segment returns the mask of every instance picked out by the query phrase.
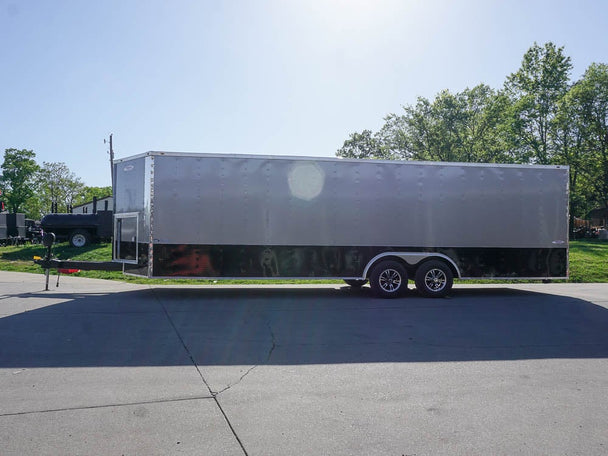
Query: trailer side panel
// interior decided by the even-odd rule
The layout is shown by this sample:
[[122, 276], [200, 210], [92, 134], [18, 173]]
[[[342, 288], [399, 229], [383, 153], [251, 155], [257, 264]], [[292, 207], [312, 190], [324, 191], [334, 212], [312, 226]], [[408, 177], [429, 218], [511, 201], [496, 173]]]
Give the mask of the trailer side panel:
[[567, 242], [567, 195], [564, 191], [568, 176], [566, 168], [514, 167], [358, 161], [301, 161], [285, 159], [156, 156], [154, 163], [154, 237], [159, 243], [213, 245], [234, 245], [236, 240], [242, 245], [363, 246], [473, 247], [552, 248], [558, 242]]

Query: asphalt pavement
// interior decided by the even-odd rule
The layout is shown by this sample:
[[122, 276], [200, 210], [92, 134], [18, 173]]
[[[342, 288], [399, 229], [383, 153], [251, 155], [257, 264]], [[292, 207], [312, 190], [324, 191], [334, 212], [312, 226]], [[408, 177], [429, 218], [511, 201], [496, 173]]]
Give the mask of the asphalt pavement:
[[0, 271], [0, 455], [360, 455], [608, 455], [608, 284], [582, 284], [458, 285], [448, 299], [424, 299], [413, 291], [403, 299], [385, 300], [373, 298], [367, 286], [358, 291], [338, 285], [270, 286], [151, 286], [62, 276], [60, 286], [44, 292], [44, 276]]

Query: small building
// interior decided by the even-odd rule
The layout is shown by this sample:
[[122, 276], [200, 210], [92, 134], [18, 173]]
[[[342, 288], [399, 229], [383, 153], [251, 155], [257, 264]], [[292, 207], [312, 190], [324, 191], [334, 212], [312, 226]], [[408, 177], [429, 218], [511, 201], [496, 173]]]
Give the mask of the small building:
[[590, 212], [588, 217], [591, 221], [591, 226], [602, 227], [608, 227], [608, 208], [598, 208], [600, 209], [595, 209]]
[[77, 214], [90, 214], [95, 213], [98, 211], [113, 211], [113, 196], [105, 196], [107, 197], [97, 198], [92, 201], [81, 204], [82, 205], [73, 206], [72, 213]]

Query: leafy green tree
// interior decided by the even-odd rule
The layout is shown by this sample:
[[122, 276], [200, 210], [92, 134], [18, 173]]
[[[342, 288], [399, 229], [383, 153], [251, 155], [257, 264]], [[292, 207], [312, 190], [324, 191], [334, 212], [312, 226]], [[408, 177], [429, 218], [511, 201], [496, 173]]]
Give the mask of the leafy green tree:
[[568, 165], [570, 169], [570, 216], [584, 217], [592, 209], [599, 207], [608, 207], [608, 65], [594, 63], [587, 70], [581, 79], [575, 83], [559, 103], [559, 108], [555, 121], [555, 150], [554, 163]]
[[559, 101], [557, 114], [554, 120], [555, 134], [553, 139], [555, 148], [553, 159], [554, 164], [569, 166], [570, 210], [571, 221], [576, 217], [584, 217], [594, 206], [592, 195], [593, 191], [590, 186], [593, 155], [588, 147], [589, 126], [580, 97], [581, 93], [578, 83]]
[[98, 198], [98, 199], [110, 196], [112, 196], [112, 186], [97, 187], [93, 187], [85, 186], [76, 198], [75, 205], [84, 204], [84, 203], [92, 201], [94, 197]]
[[471, 148], [468, 147], [466, 133], [469, 117], [463, 97], [459, 94], [453, 94], [444, 89], [430, 105], [430, 123], [416, 133], [429, 135], [428, 148], [430, 159], [441, 161], [472, 161], [470, 156]]
[[402, 159], [407, 160], [416, 158], [411, 155], [412, 147], [410, 143], [411, 141], [408, 130], [408, 118], [404, 115], [399, 115], [391, 113], [384, 118], [385, 122], [384, 126], [374, 135], [387, 156], [393, 159]]
[[31, 150], [24, 149], [20, 150], [11, 148], [5, 150], [3, 165], [1, 166], [2, 174], [0, 178], [0, 188], [2, 189], [3, 199], [6, 204], [9, 211], [13, 213], [21, 212], [24, 208], [26, 203], [34, 194], [34, 178], [39, 168], [35, 160], [35, 153]]
[[336, 155], [345, 158], [367, 158], [371, 159], [378, 158], [390, 158], [383, 153], [380, 142], [374, 136], [370, 130], [364, 130], [360, 133], [355, 132], [350, 135], [349, 139], [345, 140], [343, 146], [337, 151]]
[[42, 216], [49, 212], [42, 207], [42, 201], [35, 195], [27, 199], [22, 209], [25, 213], [27, 218], [30, 218], [36, 220], [40, 220]]
[[496, 130], [502, 121], [501, 103], [505, 100], [488, 86], [481, 84], [471, 89], [467, 88], [462, 92], [454, 94], [444, 90], [431, 102], [421, 98], [415, 107], [406, 108], [406, 120], [411, 149], [409, 155], [416, 159], [447, 161], [478, 162], [508, 161], [508, 157], [498, 145]]
[[504, 87], [505, 92], [512, 102], [509, 115], [511, 128], [514, 134], [515, 148], [518, 152], [518, 161], [524, 163], [551, 164], [553, 152], [551, 147], [552, 137], [554, 127], [553, 122], [557, 113], [559, 100], [567, 93], [569, 86], [569, 76], [572, 68], [571, 59], [564, 55], [563, 47], [556, 47], [554, 43], [548, 42], [542, 47], [535, 43], [524, 55], [520, 69], [516, 72], [507, 77]]
[[581, 129], [580, 138], [585, 156], [583, 174], [586, 178], [594, 204], [604, 208], [608, 207], [608, 65], [604, 64], [592, 63], [581, 79], [572, 88], [567, 99], [572, 103], [574, 111], [574, 118], [579, 129]]
[[58, 212], [68, 212], [70, 207], [75, 204], [78, 195], [84, 190], [84, 185], [80, 179], [62, 162], [43, 162], [43, 166], [38, 173], [37, 177], [38, 183], [38, 197], [40, 201], [43, 212], [47, 213], [51, 212], [52, 205], [56, 204]]
[[418, 160], [479, 162], [508, 160], [508, 156], [499, 146], [496, 136], [497, 126], [503, 122], [502, 107], [506, 99], [485, 85], [479, 85], [471, 89], [467, 89], [460, 93], [453, 94], [446, 90], [439, 93], [433, 101], [420, 96], [414, 106], [404, 106], [402, 115], [390, 114], [386, 117], [384, 126], [375, 134], [368, 130], [360, 134], [354, 133], [338, 152], [338, 156], [346, 156], [354, 158], [380, 158]]
[[[404, 113], [399, 120], [395, 119], [389, 125], [385, 125], [385, 131], [384, 136], [387, 137], [389, 132], [396, 138], [391, 143], [405, 148], [401, 150], [401, 154], [405, 159], [422, 160], [439, 160], [441, 155], [439, 151], [442, 146], [438, 140], [437, 117], [431, 101], [423, 97], [418, 97], [416, 105], [412, 106], [403, 106]], [[393, 130], [396, 126], [399, 130]]]

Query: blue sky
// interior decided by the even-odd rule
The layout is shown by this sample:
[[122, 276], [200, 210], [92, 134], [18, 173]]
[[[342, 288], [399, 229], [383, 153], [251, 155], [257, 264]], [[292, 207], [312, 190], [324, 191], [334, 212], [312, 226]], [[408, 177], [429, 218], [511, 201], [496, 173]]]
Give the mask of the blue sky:
[[591, 62], [608, 63], [608, 1], [502, 1], [314, 0], [202, 1], [112, 0], [104, 1], [0, 0], [0, 152], [7, 148], [33, 149], [39, 162], [63, 162], [89, 186], [110, 185], [108, 154], [103, 140], [113, 133], [117, 159], [151, 150], [322, 156], [332, 156], [351, 132], [379, 128], [386, 114], [400, 111], [402, 105], [415, 103], [417, 96], [431, 98], [444, 89], [459, 91], [482, 82], [499, 89], [508, 75], [519, 68], [523, 54], [535, 42], [562, 45], [574, 64], [572, 79], [579, 78]]

